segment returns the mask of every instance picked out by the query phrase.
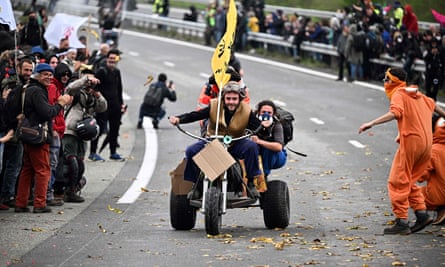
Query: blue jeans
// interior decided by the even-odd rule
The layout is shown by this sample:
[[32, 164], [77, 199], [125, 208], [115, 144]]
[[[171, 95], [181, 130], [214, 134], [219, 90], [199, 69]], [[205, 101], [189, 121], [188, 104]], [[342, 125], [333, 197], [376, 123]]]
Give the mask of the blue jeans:
[[286, 150], [282, 149], [284, 150], [278, 152], [274, 152], [268, 149], [261, 149], [262, 162], [263, 166], [263, 170], [265, 175], [269, 175], [271, 171], [271, 169], [276, 169], [280, 168], [285, 165], [287, 158], [287, 154]]
[[16, 143], [8, 142], [5, 146], [5, 150], [4, 157], [5, 155], [4, 168], [4, 172], [2, 188], [1, 195], [3, 199], [9, 198], [11, 197], [15, 197], [16, 193], [16, 184], [20, 171], [22, 167], [23, 151], [23, 146], [21, 142]]
[[56, 180], [57, 172], [57, 168], [59, 159], [59, 155], [61, 147], [61, 143], [60, 136], [56, 135], [58, 136], [53, 136], [52, 144], [50, 146], [50, 160], [51, 176], [48, 184], [47, 195], [47, 200], [52, 200], [53, 198], [53, 186]]
[[364, 78], [363, 77], [363, 69], [361, 64], [354, 64], [350, 63], [351, 73], [351, 79], [355, 80]]
[[[244, 159], [246, 170], [246, 175], [249, 181], [253, 181], [254, 177], [262, 173], [259, 167], [258, 158], [259, 152], [258, 145], [249, 139], [243, 139], [233, 143], [228, 149], [228, 151], [234, 158], [239, 159]], [[184, 173], [184, 179], [192, 182], [196, 182], [199, 174], [199, 169], [195, 162], [191, 159], [204, 148], [207, 143], [203, 141], [199, 141], [196, 143], [191, 145], [187, 148], [185, 153], [187, 161]]]
[[157, 112], [150, 111], [146, 109], [144, 105], [142, 104], [140, 107], [139, 113], [138, 122], [142, 123], [144, 117], [149, 117], [153, 119], [155, 119], [159, 121], [166, 115], [166, 109], [161, 106], [159, 111]]

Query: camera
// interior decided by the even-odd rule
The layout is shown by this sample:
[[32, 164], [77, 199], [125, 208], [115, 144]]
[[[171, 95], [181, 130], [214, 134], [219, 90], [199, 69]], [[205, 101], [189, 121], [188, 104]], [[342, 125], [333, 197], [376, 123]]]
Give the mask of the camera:
[[173, 84], [173, 80], [170, 80], [168, 85], [169, 89]]

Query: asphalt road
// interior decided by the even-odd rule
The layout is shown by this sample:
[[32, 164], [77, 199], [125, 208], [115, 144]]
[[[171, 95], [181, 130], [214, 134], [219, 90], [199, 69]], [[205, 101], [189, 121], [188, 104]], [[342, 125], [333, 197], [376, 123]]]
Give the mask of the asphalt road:
[[[149, 122], [144, 123], [145, 130], [136, 130], [137, 112], [145, 91], [143, 85], [148, 74], [155, 75], [164, 72], [175, 82], [178, 94], [178, 103], [166, 103], [168, 115], [194, 110], [199, 91], [210, 73], [211, 48], [183, 43], [151, 36], [123, 31], [120, 44], [124, 54], [119, 66], [123, 74], [128, 112], [124, 118], [120, 138], [121, 152], [128, 160], [124, 163], [108, 162], [87, 164], [88, 184], [83, 195], [88, 199], [85, 203], [64, 205], [51, 214], [16, 214], [11, 211], [0, 213], [0, 266], [150, 266], [437, 266], [445, 264], [445, 227], [432, 226], [419, 233], [407, 236], [383, 236], [383, 228], [393, 219], [386, 189], [386, 179], [396, 147], [394, 139], [397, 134], [395, 122], [378, 126], [366, 134], [358, 135], [357, 130], [362, 123], [387, 111], [388, 102], [383, 92], [377, 87], [365, 84], [334, 82], [336, 77], [328, 74], [268, 61], [239, 54], [245, 73], [245, 82], [249, 86], [252, 106], [262, 99], [269, 98], [283, 102], [296, 118], [294, 139], [289, 145], [296, 150], [308, 154], [306, 159], [290, 153], [287, 166], [273, 172], [271, 178], [286, 181], [290, 189], [291, 207], [291, 220], [288, 229], [266, 230], [263, 222], [262, 211], [258, 208], [229, 210], [223, 218], [223, 235], [210, 239], [205, 233], [203, 216], [199, 214], [195, 229], [188, 231], [176, 231], [171, 228], [169, 218], [170, 172], [183, 156], [186, 145], [195, 141], [180, 133], [165, 120], [161, 121], [159, 130], [155, 132]], [[118, 204], [119, 198], [123, 196], [132, 183], [142, 179], [150, 179], [147, 185], [132, 192], [141, 194], [134, 203]], [[197, 131], [197, 125], [186, 125], [187, 130]]]

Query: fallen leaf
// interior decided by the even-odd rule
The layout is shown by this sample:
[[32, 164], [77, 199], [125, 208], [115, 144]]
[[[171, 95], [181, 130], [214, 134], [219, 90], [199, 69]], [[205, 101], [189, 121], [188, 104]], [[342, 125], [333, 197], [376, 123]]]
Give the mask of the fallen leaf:
[[149, 190], [143, 187], [141, 187], [141, 191], [144, 192], [149, 192]]

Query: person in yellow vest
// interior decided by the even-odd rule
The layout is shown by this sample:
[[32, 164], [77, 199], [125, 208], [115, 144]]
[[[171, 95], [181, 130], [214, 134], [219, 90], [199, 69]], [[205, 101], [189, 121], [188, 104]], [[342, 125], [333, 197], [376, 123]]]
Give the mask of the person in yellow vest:
[[400, 1], [395, 1], [394, 6], [393, 12], [394, 24], [396, 25], [397, 29], [400, 29], [402, 25], [403, 15], [404, 17], [404, 12], [403, 8], [400, 3]]
[[154, 0], [152, 7], [152, 10], [153, 14], [158, 14], [158, 15], [163, 17], [167, 17], [169, 13], [169, 0]]
[[209, 45], [208, 46], [212, 44], [212, 39], [214, 32], [214, 30], [216, 23], [215, 17], [216, 13], [216, 5], [215, 1], [211, 1], [206, 10], [205, 18], [206, 28], [204, 33], [205, 41], [205, 45]]

